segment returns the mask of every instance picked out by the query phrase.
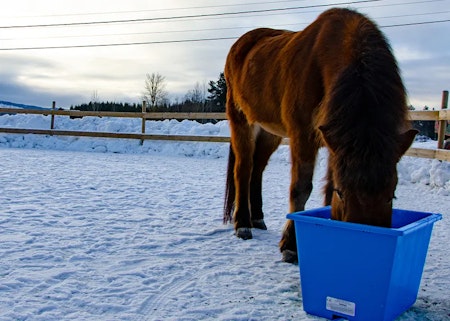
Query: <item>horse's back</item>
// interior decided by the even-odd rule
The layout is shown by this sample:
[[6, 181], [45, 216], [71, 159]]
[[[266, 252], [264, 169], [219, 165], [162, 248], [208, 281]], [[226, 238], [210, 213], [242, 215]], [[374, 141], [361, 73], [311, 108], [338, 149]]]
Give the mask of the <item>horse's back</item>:
[[231, 48], [227, 58], [227, 66], [229, 70], [232, 66], [229, 65], [238, 64], [243, 64], [251, 52], [257, 48], [263, 43], [269, 42], [273, 39], [282, 37], [293, 33], [289, 31], [267, 28], [259, 28], [250, 31], [246, 33], [242, 36], [235, 42]]
[[267, 75], [274, 74], [272, 68], [279, 59], [280, 51], [289, 40], [293, 32], [284, 30], [265, 28], [259, 28], [248, 32], [239, 38], [231, 48], [226, 60], [225, 71], [225, 77], [230, 84], [241, 82], [250, 83], [255, 82], [259, 82], [267, 78]]

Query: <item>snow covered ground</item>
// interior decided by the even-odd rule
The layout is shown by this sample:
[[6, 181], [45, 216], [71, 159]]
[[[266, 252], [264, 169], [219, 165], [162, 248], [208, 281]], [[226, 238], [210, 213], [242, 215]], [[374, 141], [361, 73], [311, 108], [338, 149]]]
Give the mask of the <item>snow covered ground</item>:
[[[228, 144], [164, 142], [146, 141], [142, 147], [137, 140], [122, 140], [29, 135], [0, 134], [0, 320], [321, 320], [303, 312], [298, 266], [281, 262], [277, 246], [288, 206], [289, 166], [288, 146], [283, 146], [275, 153], [265, 173], [264, 195], [267, 231], [254, 230], [254, 239], [243, 241], [234, 237], [232, 227], [222, 225], [222, 208]], [[444, 218], [435, 224], [417, 302], [397, 320], [450, 320], [450, 164], [432, 160], [404, 157], [398, 165], [399, 179], [394, 207], [415, 210], [442, 213]], [[71, 120], [66, 117], [56, 117], [56, 127], [60, 129], [135, 132], [140, 129], [140, 119], [87, 118]], [[227, 122], [203, 125], [190, 121], [167, 121], [147, 122], [147, 133], [210, 135], [228, 135]], [[0, 127], [49, 128], [49, 118], [44, 116], [22, 115], [2, 115], [0, 119]], [[314, 190], [306, 207], [311, 208], [323, 205], [321, 191], [327, 154], [321, 149], [314, 180]], [[435, 142], [422, 142], [415, 145], [433, 147]]]

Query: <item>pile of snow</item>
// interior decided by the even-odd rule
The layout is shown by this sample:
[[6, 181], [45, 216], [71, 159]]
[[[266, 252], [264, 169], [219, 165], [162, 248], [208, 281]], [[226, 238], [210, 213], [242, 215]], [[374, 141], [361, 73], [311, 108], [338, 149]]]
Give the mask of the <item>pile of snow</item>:
[[[28, 148], [77, 151], [88, 151], [108, 153], [151, 154], [217, 158], [227, 157], [229, 147], [227, 143], [180, 142], [146, 140], [142, 146], [138, 140], [131, 140], [102, 138], [55, 136], [8, 134], [0, 133], [0, 147], [15, 148]], [[399, 184], [410, 182], [428, 185], [436, 189], [437, 193], [441, 195], [450, 195], [450, 163], [441, 161], [408, 157], [403, 157], [398, 166], [399, 176]], [[128, 133], [136, 133], [140, 131], [141, 125], [141, 119], [135, 118], [110, 118], [86, 117], [79, 119], [71, 119], [65, 116], [57, 116], [55, 122], [55, 129], [81, 131]], [[230, 133], [227, 121], [221, 121], [215, 124], [209, 123], [203, 124], [193, 121], [162, 120], [164, 121], [146, 121], [146, 134], [223, 136], [229, 137]], [[43, 129], [50, 129], [50, 117], [39, 115], [19, 115], [0, 115], [0, 127]], [[289, 151], [287, 146], [281, 146], [274, 155], [272, 159], [289, 162]], [[426, 148], [436, 148], [436, 141], [420, 139], [414, 143], [413, 147]], [[321, 153], [320, 157], [326, 157], [326, 153]]]

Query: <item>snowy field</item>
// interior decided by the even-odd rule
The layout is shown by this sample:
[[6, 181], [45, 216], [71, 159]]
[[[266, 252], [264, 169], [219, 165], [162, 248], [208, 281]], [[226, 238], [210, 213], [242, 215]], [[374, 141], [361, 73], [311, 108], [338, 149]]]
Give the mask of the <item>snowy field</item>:
[[[138, 140], [125, 140], [0, 134], [0, 320], [322, 320], [303, 312], [298, 266], [280, 262], [278, 243], [288, 206], [289, 166], [288, 146], [282, 146], [273, 156], [264, 176], [264, 195], [267, 231], [254, 230], [254, 239], [245, 241], [235, 238], [232, 227], [222, 225], [222, 208], [228, 144], [210, 143], [146, 142], [141, 147]], [[450, 320], [450, 163], [406, 157], [398, 164], [399, 180], [394, 207], [444, 214], [443, 219], [435, 223], [417, 302], [397, 320]], [[72, 120], [66, 117], [56, 117], [56, 127], [60, 129], [135, 132], [140, 129], [140, 120], [127, 119], [87, 118]], [[202, 125], [191, 121], [147, 122], [148, 133], [207, 135], [228, 135], [227, 122]], [[49, 128], [49, 117], [28, 115], [2, 115], [0, 119], [0, 127]], [[314, 190], [306, 207], [311, 208], [322, 205], [322, 188], [327, 154], [321, 149], [314, 181]], [[435, 142], [422, 142], [415, 146], [435, 147]]]

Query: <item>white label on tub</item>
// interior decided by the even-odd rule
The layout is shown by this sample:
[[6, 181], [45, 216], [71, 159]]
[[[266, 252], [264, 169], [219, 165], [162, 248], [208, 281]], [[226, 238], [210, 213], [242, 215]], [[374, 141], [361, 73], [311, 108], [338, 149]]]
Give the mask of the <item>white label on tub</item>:
[[344, 300], [331, 297], [327, 297], [326, 300], [326, 309], [331, 311], [340, 313], [345, 314], [351, 316], [355, 316], [355, 311], [356, 305], [354, 302], [346, 301]]

